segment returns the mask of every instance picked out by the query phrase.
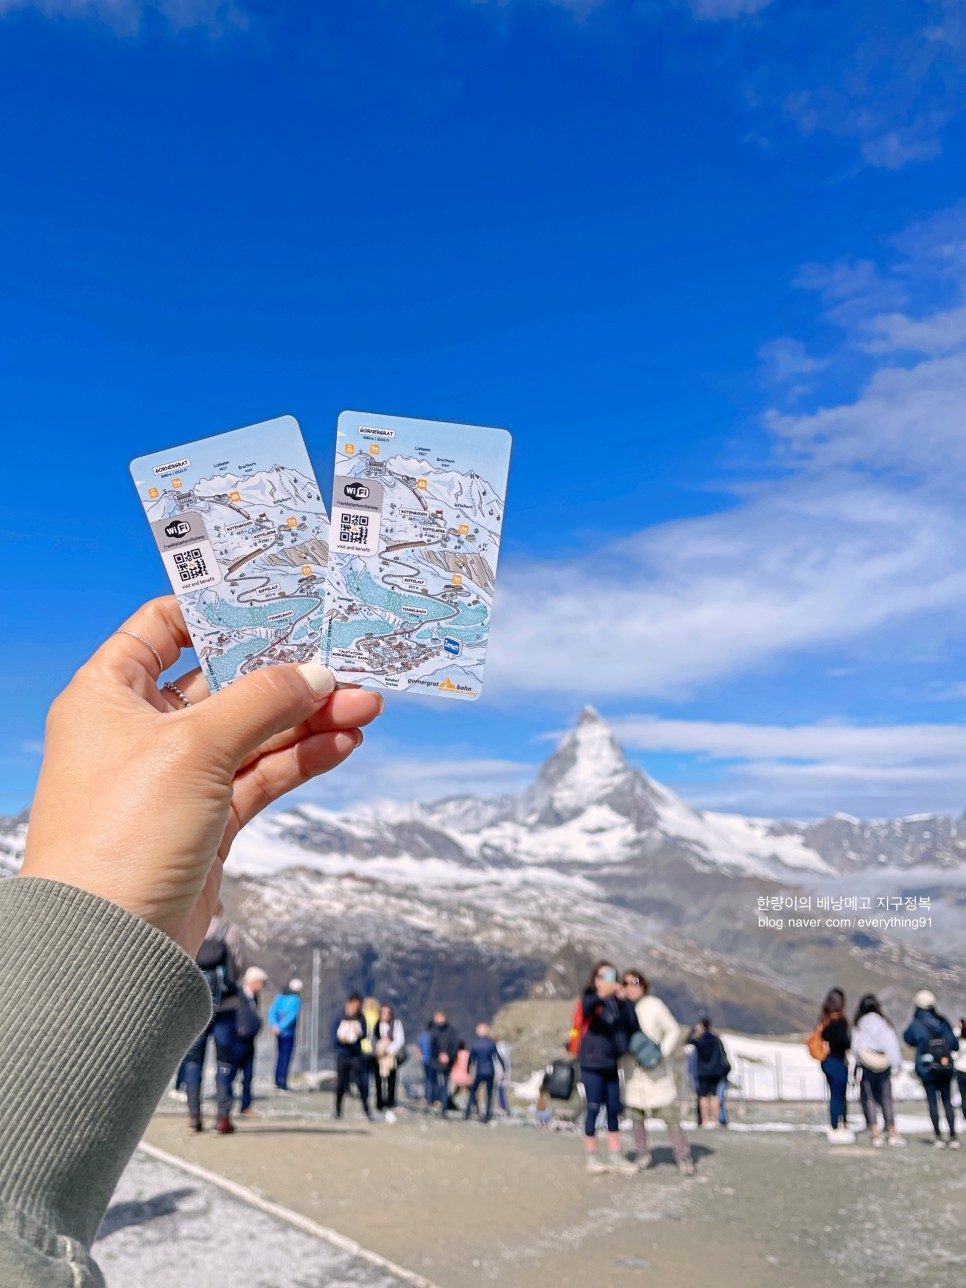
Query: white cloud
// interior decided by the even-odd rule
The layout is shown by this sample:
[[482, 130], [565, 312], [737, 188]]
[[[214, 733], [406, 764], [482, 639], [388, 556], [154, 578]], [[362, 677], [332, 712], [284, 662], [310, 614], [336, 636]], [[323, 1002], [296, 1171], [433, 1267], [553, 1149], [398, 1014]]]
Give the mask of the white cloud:
[[773, 0], [688, 0], [691, 11], [696, 19], [706, 21], [734, 20], [759, 13], [771, 4]]
[[966, 536], [957, 507], [847, 475], [823, 474], [814, 478], [799, 477], [776, 484], [722, 514], [662, 525], [570, 561], [532, 561], [507, 567], [499, 593], [489, 667], [491, 692], [602, 696], [681, 695], [789, 654], [844, 643], [927, 613], [961, 614], [966, 598]]
[[195, 28], [202, 29], [212, 35], [220, 35], [231, 29], [245, 29], [249, 21], [243, 9], [232, 0], [0, 0], [0, 18], [18, 12], [35, 12], [49, 19], [86, 19], [102, 23], [120, 35], [138, 35], [147, 17], [158, 16], [174, 31]]
[[712, 779], [684, 784], [682, 791], [698, 807], [745, 810], [768, 817], [823, 817], [842, 810], [864, 817], [893, 817], [916, 812], [960, 813], [966, 805], [966, 727], [957, 724], [859, 725], [831, 722], [788, 726], [673, 719], [644, 715], [621, 717], [613, 722], [623, 745], [638, 752], [691, 755], [715, 771]]
[[334, 773], [315, 780], [297, 793], [298, 797], [340, 809], [373, 803], [373, 783], [378, 783], [378, 799], [412, 802], [430, 802], [449, 796], [467, 794], [489, 798], [519, 791], [533, 779], [539, 766], [533, 763], [508, 759], [453, 755], [445, 758], [425, 757], [411, 749], [402, 750], [374, 739], [371, 746], [366, 744]]
[[816, 373], [828, 364], [826, 360], [812, 357], [802, 342], [790, 337], [780, 337], [759, 346], [758, 355], [766, 380], [773, 383], [783, 383]]

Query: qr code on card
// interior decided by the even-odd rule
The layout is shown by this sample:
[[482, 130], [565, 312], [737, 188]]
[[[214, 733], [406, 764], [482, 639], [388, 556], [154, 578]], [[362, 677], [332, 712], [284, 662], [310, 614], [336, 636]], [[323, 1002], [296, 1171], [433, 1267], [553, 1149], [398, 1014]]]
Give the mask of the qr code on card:
[[364, 513], [358, 514], [341, 511], [340, 516], [340, 527], [339, 540], [343, 544], [366, 546], [368, 542], [369, 522], [369, 515]]
[[200, 548], [175, 551], [174, 564], [182, 584], [190, 584], [200, 579], [207, 577], [208, 573], [206, 561]]

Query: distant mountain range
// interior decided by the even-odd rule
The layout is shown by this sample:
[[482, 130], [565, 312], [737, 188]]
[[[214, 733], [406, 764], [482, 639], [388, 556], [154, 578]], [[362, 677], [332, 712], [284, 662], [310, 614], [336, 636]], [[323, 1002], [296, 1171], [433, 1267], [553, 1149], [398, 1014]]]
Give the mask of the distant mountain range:
[[[321, 947], [327, 1005], [351, 986], [394, 1000], [410, 1020], [421, 1021], [428, 1006], [441, 1002], [467, 1022], [518, 996], [569, 996], [593, 958], [604, 953], [647, 970], [664, 997], [686, 1018], [711, 1008], [723, 1024], [753, 1032], [789, 1031], [812, 1023], [816, 999], [833, 982], [855, 991], [877, 990], [901, 1008], [915, 987], [952, 988], [966, 953], [961, 911], [966, 900], [966, 817], [928, 816], [868, 823], [841, 814], [811, 825], [697, 811], [627, 762], [614, 731], [588, 707], [522, 794], [494, 799], [460, 796], [425, 804], [378, 803], [344, 813], [304, 804], [262, 815], [241, 834], [232, 851], [225, 898], [252, 937], [258, 955], [277, 973], [309, 971], [310, 949]], [[928, 896], [933, 928], [915, 933], [760, 930], [756, 914], [757, 898], [780, 893]], [[26, 819], [0, 820], [0, 866], [12, 871], [22, 850]]]

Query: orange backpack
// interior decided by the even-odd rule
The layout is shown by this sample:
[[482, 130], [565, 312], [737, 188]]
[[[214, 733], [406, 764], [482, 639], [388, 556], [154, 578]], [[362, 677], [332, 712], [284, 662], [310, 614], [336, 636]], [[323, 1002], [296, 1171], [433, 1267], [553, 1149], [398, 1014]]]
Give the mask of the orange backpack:
[[818, 1062], [822, 1062], [828, 1057], [830, 1048], [828, 1042], [823, 1038], [822, 1033], [826, 1023], [825, 1019], [820, 1019], [815, 1028], [808, 1036], [805, 1044], [810, 1056]]
[[578, 998], [575, 1004], [567, 1045], [567, 1052], [574, 1057], [579, 1056], [583, 1036], [589, 1027], [590, 1021], [584, 1014], [583, 1010], [582, 999]]

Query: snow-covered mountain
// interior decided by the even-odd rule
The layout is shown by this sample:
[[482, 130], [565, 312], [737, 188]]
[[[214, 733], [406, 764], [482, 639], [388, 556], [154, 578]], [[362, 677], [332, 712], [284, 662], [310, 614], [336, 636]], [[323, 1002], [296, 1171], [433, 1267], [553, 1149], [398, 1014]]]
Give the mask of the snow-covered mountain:
[[[815, 998], [833, 982], [903, 998], [912, 986], [935, 985], [966, 962], [960, 903], [966, 883], [966, 820], [937, 817], [866, 823], [840, 815], [812, 825], [698, 811], [628, 762], [613, 731], [596, 712], [587, 707], [523, 793], [490, 800], [468, 795], [427, 803], [382, 802], [343, 812], [301, 802], [260, 816], [237, 837], [227, 868], [226, 899], [270, 968], [306, 974], [311, 947], [323, 949], [323, 987], [328, 1005], [346, 987], [363, 988], [395, 1001], [407, 1017], [422, 1017], [431, 1001], [480, 1017], [529, 992], [570, 995], [598, 953], [654, 971], [663, 996], [687, 1016], [710, 1006], [723, 1023], [751, 1031], [783, 1031], [810, 1022]], [[758, 927], [755, 906], [760, 896], [848, 893], [866, 894], [927, 892], [933, 900], [934, 930], [911, 937], [884, 933], [771, 933]], [[23, 843], [25, 819], [0, 820], [0, 872], [13, 870]]]

